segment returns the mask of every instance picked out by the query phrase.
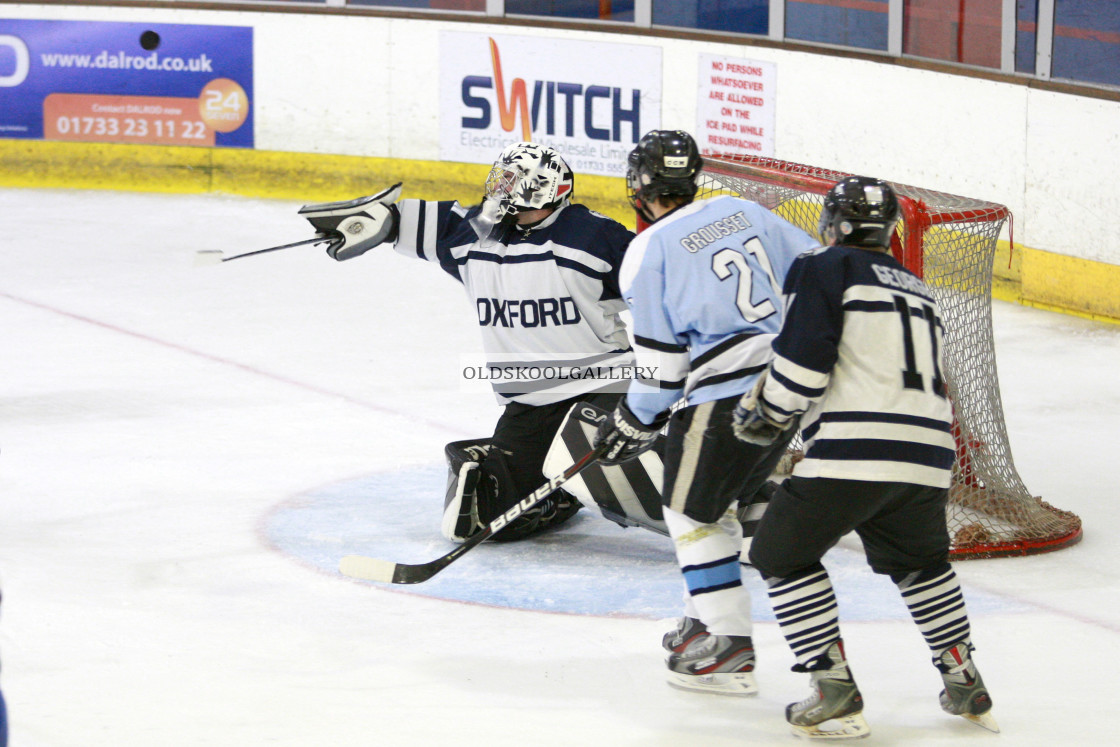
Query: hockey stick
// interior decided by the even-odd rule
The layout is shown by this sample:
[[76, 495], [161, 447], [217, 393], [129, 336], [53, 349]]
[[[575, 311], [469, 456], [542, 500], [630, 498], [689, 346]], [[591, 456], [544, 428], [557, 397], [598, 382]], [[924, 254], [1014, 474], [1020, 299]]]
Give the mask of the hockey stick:
[[570, 479], [600, 458], [606, 451], [606, 445], [600, 445], [573, 464], [561, 474], [552, 478], [493, 521], [483, 530], [469, 538], [449, 553], [426, 563], [416, 564], [397, 563], [359, 555], [349, 555], [342, 558], [339, 567], [342, 574], [352, 578], [396, 584], [414, 584], [426, 581], [460, 557], [498, 532], [523, 513], [540, 503]]
[[242, 258], [305, 245], [329, 242], [334, 239], [319, 236], [314, 238], [240, 254], [224, 257], [222, 250], [199, 250], [196, 254], [196, 264], [203, 265], [216, 264]]

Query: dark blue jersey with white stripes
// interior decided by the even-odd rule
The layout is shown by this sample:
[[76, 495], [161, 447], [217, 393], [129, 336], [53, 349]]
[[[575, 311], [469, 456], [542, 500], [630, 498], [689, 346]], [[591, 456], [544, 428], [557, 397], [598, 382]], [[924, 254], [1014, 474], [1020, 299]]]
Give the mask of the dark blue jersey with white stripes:
[[577, 204], [564, 205], [527, 231], [513, 227], [500, 241], [481, 243], [470, 221], [479, 213], [481, 206], [466, 208], [456, 202], [411, 200], [399, 201], [400, 227], [395, 249], [402, 254], [434, 262], [463, 284], [478, 318], [493, 387], [501, 403], [513, 401], [539, 406], [623, 384], [633, 375], [634, 357], [620, 313], [625, 307], [618, 288], [618, 270], [633, 233], [615, 221]]
[[943, 328], [941, 311], [924, 283], [887, 253], [845, 246], [833, 246], [799, 257], [790, 269], [784, 290], [788, 298], [785, 323], [774, 343], [775, 356], [761, 400], [767, 414], [779, 421], [799, 416], [806, 457], [794, 467], [796, 476], [899, 482], [948, 488], [955, 456], [951, 405], [946, 395], [942, 352]]

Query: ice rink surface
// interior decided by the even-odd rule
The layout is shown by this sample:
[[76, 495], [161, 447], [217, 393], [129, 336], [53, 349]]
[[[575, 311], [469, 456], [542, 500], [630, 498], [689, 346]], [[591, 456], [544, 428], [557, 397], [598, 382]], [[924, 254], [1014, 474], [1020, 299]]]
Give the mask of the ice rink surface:
[[[384, 546], [388, 558], [421, 563], [451, 549], [438, 535], [444, 442], [488, 434], [499, 411], [490, 395], [461, 391], [459, 357], [480, 351], [471, 309], [457, 284], [437, 269], [385, 250], [337, 264], [317, 248], [298, 248], [207, 267], [193, 265], [197, 250], [248, 251], [311, 236], [294, 203], [222, 197], [0, 189], [0, 585], [0, 685], [8, 701], [13, 747], [313, 746], [697, 745], [796, 744], [783, 719], [784, 705], [808, 694], [807, 676], [796, 674], [757, 578], [748, 578], [757, 613], [760, 697], [743, 699], [683, 693], [665, 685], [659, 641], [676, 612], [678, 585], [668, 546], [636, 529], [621, 530], [587, 510], [567, 529], [533, 542], [480, 548], [423, 586], [405, 590], [346, 580], [332, 568], [355, 541], [370, 553], [399, 529], [412, 544]], [[828, 557], [841, 598], [843, 631], [873, 734], [863, 745], [1112, 744], [1111, 675], [1120, 671], [1120, 506], [1116, 477], [1120, 440], [1120, 327], [996, 302], [994, 324], [1002, 394], [1016, 466], [1031, 491], [1083, 518], [1087, 532], [1081, 545], [1045, 556], [956, 563], [972, 612], [976, 657], [991, 691], [1002, 735], [990, 734], [937, 708], [940, 680], [892, 585], [861, 567], [858, 546], [847, 540]]]

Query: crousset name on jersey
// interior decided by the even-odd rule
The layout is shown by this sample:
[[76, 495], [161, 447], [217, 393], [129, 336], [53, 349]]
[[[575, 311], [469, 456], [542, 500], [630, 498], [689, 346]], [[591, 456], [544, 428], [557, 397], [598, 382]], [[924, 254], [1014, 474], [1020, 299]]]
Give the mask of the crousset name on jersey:
[[724, 237], [750, 228], [751, 224], [741, 211], [732, 215], [712, 222], [684, 236], [680, 241], [681, 246], [691, 253], [695, 253]]
[[572, 297], [559, 298], [519, 299], [477, 298], [476, 303], [480, 326], [524, 327], [529, 328], [580, 324], [582, 319], [579, 309]]

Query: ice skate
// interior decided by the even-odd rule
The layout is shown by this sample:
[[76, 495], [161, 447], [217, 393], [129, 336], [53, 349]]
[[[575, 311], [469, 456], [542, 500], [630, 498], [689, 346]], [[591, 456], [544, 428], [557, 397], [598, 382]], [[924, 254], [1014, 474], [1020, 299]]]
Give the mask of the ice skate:
[[667, 665], [670, 671], [668, 680], [670, 685], [681, 689], [718, 694], [741, 696], [757, 695], [758, 689], [753, 672], [755, 664], [755, 653], [750, 636], [729, 636], [706, 634], [694, 642], [682, 652], [669, 654]]
[[991, 714], [992, 702], [981, 676], [971, 658], [972, 646], [962, 640], [941, 652], [934, 661], [942, 676], [945, 688], [940, 694], [939, 699], [942, 709], [948, 713], [960, 716], [984, 728], [997, 733], [1001, 730]]
[[681, 653], [694, 642], [708, 635], [706, 626], [698, 619], [685, 616], [679, 619], [676, 628], [668, 632], [663, 636], [662, 645], [670, 653]]
[[787, 706], [786, 717], [796, 736], [813, 739], [845, 739], [862, 738], [870, 735], [870, 729], [862, 715], [863, 700], [845, 659], [842, 641], [836, 640], [817, 660], [806, 666], [796, 666], [793, 671], [808, 671], [811, 675], [811, 683], [814, 693], [804, 700]]

